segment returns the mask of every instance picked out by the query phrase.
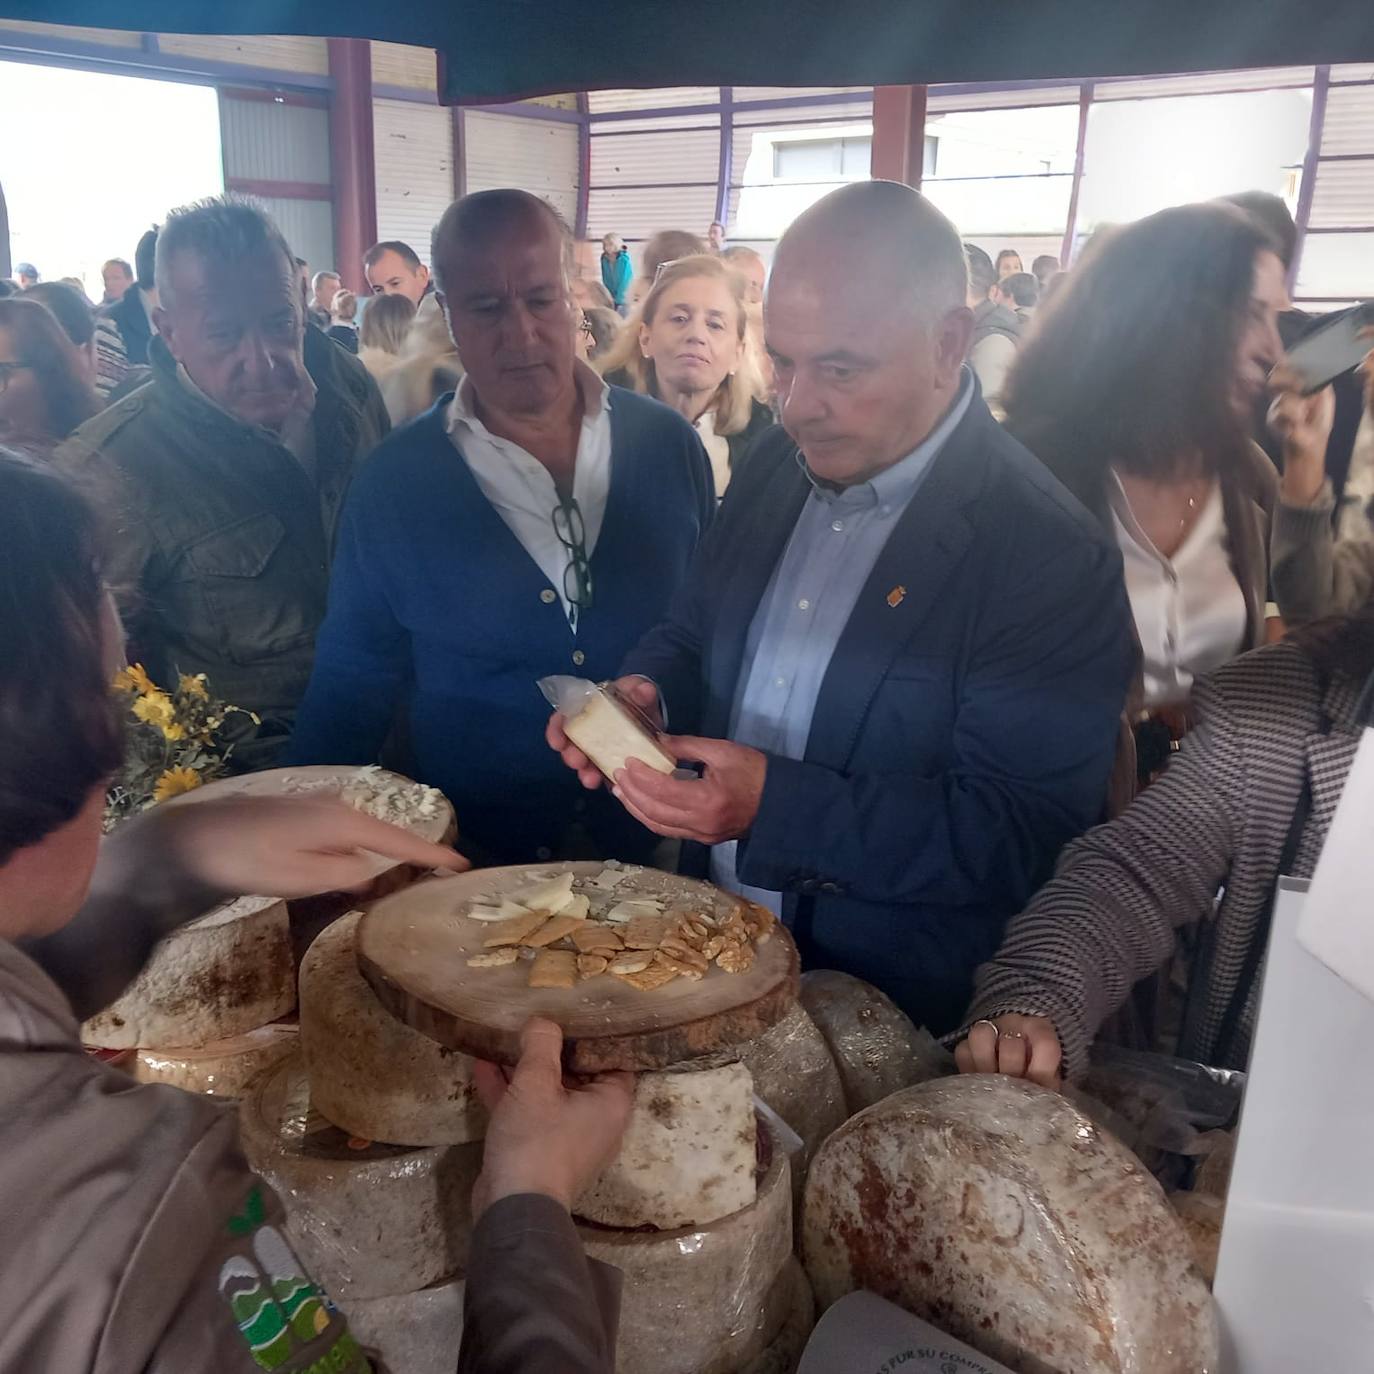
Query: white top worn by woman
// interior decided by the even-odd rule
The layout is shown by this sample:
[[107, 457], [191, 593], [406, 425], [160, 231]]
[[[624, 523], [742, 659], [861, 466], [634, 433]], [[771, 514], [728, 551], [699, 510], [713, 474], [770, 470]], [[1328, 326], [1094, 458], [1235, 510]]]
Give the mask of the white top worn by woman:
[[1125, 580], [1142, 654], [1144, 705], [1152, 707], [1186, 701], [1195, 679], [1219, 667], [1245, 650], [1247, 634], [1247, 603], [1231, 564], [1220, 486], [1214, 482], [1196, 521], [1171, 559], [1161, 554], [1138, 524], [1118, 478], [1113, 473], [1110, 493], [1114, 531], [1123, 556]]

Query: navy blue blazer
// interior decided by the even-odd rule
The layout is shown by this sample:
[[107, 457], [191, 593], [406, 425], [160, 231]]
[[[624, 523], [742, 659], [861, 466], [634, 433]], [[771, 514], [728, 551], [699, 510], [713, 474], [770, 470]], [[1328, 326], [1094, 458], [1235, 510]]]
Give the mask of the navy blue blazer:
[[[1126, 695], [1137, 657], [1119, 552], [1100, 527], [1030, 453], [1004, 432], [978, 395], [889, 538], [840, 638], [823, 683], [803, 761], [771, 756], [760, 811], [738, 854], [741, 882], [784, 893], [784, 918], [798, 940], [805, 966], [839, 968], [876, 984], [934, 1033], [955, 1028], [970, 997], [974, 968], [997, 950], [1005, 924], [1049, 875], [1062, 845], [1101, 818]], [[763, 437], [733, 483], [668, 619], [643, 639], [621, 668], [658, 682], [675, 732], [725, 738], [742, 673], [748, 629], [810, 489], [793, 443], [778, 429]], [[689, 845], [683, 867], [704, 872], [707, 851]]]

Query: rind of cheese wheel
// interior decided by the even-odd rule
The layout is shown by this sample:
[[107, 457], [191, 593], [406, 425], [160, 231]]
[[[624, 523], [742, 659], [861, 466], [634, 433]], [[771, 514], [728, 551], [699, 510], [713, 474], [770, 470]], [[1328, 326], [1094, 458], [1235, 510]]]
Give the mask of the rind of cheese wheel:
[[355, 941], [361, 914], [353, 911], [326, 928], [311, 944], [300, 970], [300, 1015], [302, 1048], [309, 1071], [313, 1104], [326, 1119], [355, 1136], [407, 1145], [449, 1145], [482, 1139], [488, 1119], [472, 1082], [473, 1059], [440, 1044], [403, 1023], [385, 1008], [358, 969]]
[[482, 1163], [481, 1144], [412, 1149], [351, 1138], [312, 1111], [309, 1084], [302, 1060], [293, 1056], [265, 1077], [240, 1106], [242, 1145], [249, 1164], [278, 1191], [287, 1212], [287, 1232], [311, 1274], [338, 1300], [368, 1299], [413, 1292], [463, 1273], [472, 1230], [471, 1193]]
[[897, 1091], [949, 1072], [948, 1055], [880, 990], [859, 979], [835, 970], [816, 970], [803, 974], [799, 1000], [830, 1048], [843, 1085], [847, 1113], [852, 1116]]
[[248, 1032], [243, 1035], [193, 1048], [142, 1049], [137, 1052], [132, 1067], [133, 1076], [140, 1082], [170, 1084], [192, 1092], [228, 1098], [242, 1098], [257, 1079], [298, 1049], [299, 1041], [298, 1027], [293, 1024], [272, 1024]]
[[777, 1334], [763, 1352], [740, 1367], [736, 1374], [794, 1374], [815, 1325], [815, 1303], [809, 1282], [799, 1261], [794, 1258], [789, 1260], [778, 1282], [786, 1307], [783, 1323]]
[[766, 1126], [760, 1123], [768, 1161], [754, 1205], [707, 1226], [655, 1233], [607, 1230], [579, 1223], [578, 1232], [588, 1256], [620, 1269], [623, 1279], [616, 1371], [623, 1374], [729, 1374], [764, 1350], [780, 1328], [785, 1310], [776, 1297], [777, 1281], [791, 1253], [791, 1187], [787, 1160]]
[[671, 774], [676, 766], [675, 760], [625, 712], [603, 693], [599, 692], [592, 695], [578, 715], [565, 720], [564, 728], [568, 739], [580, 749], [607, 778], [614, 778], [630, 758], [636, 758], [660, 773]]
[[282, 901], [259, 897], [243, 897], [219, 907], [173, 932], [159, 943], [140, 974], [117, 1001], [82, 1026], [82, 1043], [108, 1048], [197, 1046], [244, 1034], [281, 1018], [296, 1006], [296, 990], [287, 909]]
[[803, 1257], [821, 1309], [859, 1287], [886, 1298], [1024, 1374], [1206, 1374], [1218, 1367], [1217, 1328], [1211, 1297], [1193, 1265], [1190, 1247], [1158, 1184], [1131, 1153], [1058, 1094], [1006, 1076], [982, 1075], [940, 1079], [901, 1091], [850, 1120], [826, 1142], [813, 1163], [805, 1197]]
[[711, 1223], [751, 1205], [756, 1199], [756, 1125], [751, 1074], [739, 1064], [698, 1072], [649, 1072], [637, 1076], [635, 1104], [619, 1155], [580, 1196], [572, 1209], [576, 1215], [602, 1225], [631, 1228], [648, 1224], [664, 1230]]
[[349, 1301], [346, 1314], [351, 1332], [368, 1353], [379, 1357], [384, 1368], [400, 1374], [453, 1374], [462, 1337], [465, 1281], [458, 1278], [411, 1293], [381, 1298]]

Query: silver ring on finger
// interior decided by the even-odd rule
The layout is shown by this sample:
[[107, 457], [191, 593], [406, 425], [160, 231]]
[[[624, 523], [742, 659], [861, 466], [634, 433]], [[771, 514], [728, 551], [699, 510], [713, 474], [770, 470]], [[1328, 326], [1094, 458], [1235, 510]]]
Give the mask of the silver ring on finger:
[[997, 1024], [990, 1019], [984, 1018], [975, 1022], [970, 1029], [970, 1033], [979, 1026], [988, 1026], [993, 1032], [995, 1037], [999, 1037], [1003, 1034]]

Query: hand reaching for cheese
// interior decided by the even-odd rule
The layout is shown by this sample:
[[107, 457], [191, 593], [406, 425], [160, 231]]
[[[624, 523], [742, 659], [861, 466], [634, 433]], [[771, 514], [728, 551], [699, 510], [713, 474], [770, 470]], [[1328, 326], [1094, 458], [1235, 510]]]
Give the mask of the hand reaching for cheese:
[[968, 1037], [955, 1048], [956, 1065], [961, 1073], [1001, 1074], [1025, 1079], [1056, 1091], [1061, 1086], [1062, 1048], [1053, 1023], [1047, 1018], [1012, 1014], [999, 1017], [992, 1021], [979, 1021], [971, 1028]]
[[630, 1073], [606, 1073], [589, 1080], [565, 1082], [561, 1062], [562, 1030], [550, 1020], [532, 1019], [523, 1030], [521, 1059], [509, 1076], [496, 1064], [477, 1062], [473, 1081], [492, 1117], [487, 1130], [483, 1168], [473, 1192], [473, 1219], [503, 1197], [532, 1193], [550, 1196], [567, 1209], [588, 1184], [617, 1154], [630, 1119], [635, 1080]]
[[[589, 790], [594, 790], [603, 784], [603, 775], [583, 751], [570, 742], [564, 728], [564, 716], [556, 711], [550, 718], [546, 731], [546, 740], [550, 747], [560, 754], [565, 764], [577, 773], [582, 785]], [[642, 676], [627, 676], [617, 680], [611, 685], [617, 693], [643, 711], [658, 728], [663, 728], [658, 691], [652, 682]]]

